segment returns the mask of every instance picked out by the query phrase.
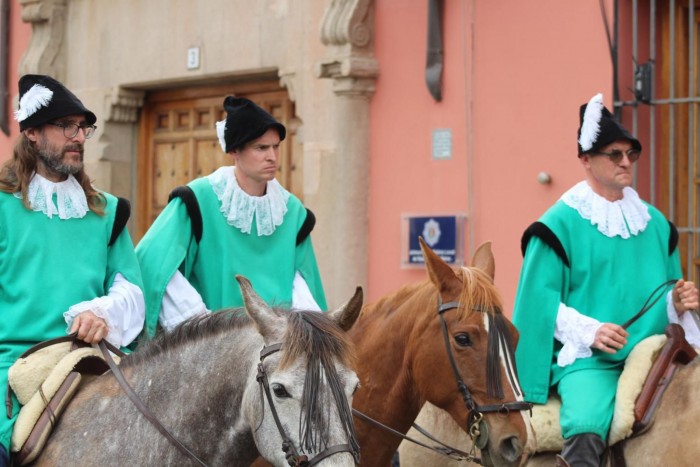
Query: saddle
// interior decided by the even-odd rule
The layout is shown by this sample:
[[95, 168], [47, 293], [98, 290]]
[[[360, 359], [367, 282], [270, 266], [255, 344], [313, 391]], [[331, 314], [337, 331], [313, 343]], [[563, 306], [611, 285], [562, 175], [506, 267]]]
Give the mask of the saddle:
[[25, 465], [34, 461], [43, 448], [57, 422], [67, 406], [82, 384], [107, 371], [109, 367], [100, 351], [76, 339], [74, 334], [43, 342], [27, 350], [9, 369], [6, 401], [7, 417], [12, 417], [12, 397], [13, 392], [22, 407], [14, 426], [11, 444], [11, 452], [14, 465]]
[[[684, 332], [681, 326], [677, 324], [669, 324], [665, 330], [667, 341], [658, 356], [647, 378], [635, 405], [634, 412], [635, 420], [632, 430], [632, 437], [641, 434], [651, 426], [657, 408], [665, 391], [679, 367], [689, 363], [698, 355], [696, 350], [686, 341]], [[614, 467], [626, 467], [627, 465], [624, 455], [623, 441], [608, 447], [606, 454], [610, 460], [610, 465]]]
[[655, 412], [660, 402], [662, 396], [680, 365], [688, 364], [698, 355], [695, 349], [686, 341], [684, 332], [681, 326], [677, 324], [669, 324], [665, 330], [667, 341], [657, 358], [647, 378], [640, 394], [636, 402], [634, 411], [635, 421], [633, 428], [633, 435], [644, 432], [651, 424]]
[[[669, 324], [665, 330], [665, 334], [652, 336], [639, 343], [632, 351], [627, 360], [618, 385], [615, 411], [607, 444], [614, 447], [627, 438], [644, 432], [652, 424], [655, 411], [661, 400], [662, 396], [680, 365], [688, 363], [697, 355], [696, 351], [685, 339], [685, 333], [679, 324]], [[532, 423], [537, 439], [537, 452], [559, 452], [563, 445], [559, 421], [559, 411], [561, 403], [557, 397], [551, 396], [546, 405], [534, 405], [533, 410]]]

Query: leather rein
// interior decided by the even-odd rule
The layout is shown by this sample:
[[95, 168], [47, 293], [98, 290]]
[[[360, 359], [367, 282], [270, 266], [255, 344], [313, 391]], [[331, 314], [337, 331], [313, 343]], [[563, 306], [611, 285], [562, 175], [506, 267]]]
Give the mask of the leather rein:
[[307, 456], [299, 453], [283, 427], [276, 410], [270, 389], [268, 377], [263, 364], [264, 358], [272, 354], [281, 350], [282, 344], [276, 343], [263, 348], [260, 353], [260, 361], [258, 364], [258, 369], [257, 380], [261, 387], [264, 391], [270, 407], [275, 423], [283, 441], [282, 445], [282, 449], [285, 453], [288, 464], [292, 467], [310, 467], [315, 465], [324, 459], [338, 453], [344, 452], [348, 452], [352, 454], [358, 464], [359, 462], [359, 453], [354, 450], [350, 444], [341, 444], [332, 446], [327, 448], [309, 460]]
[[135, 392], [126, 379], [121, 370], [111, 357], [110, 352], [122, 357], [126, 355], [120, 350], [104, 339], [96, 345], [100, 350], [111, 371], [126, 394], [135, 406], [154, 427], [175, 447], [184, 455], [199, 465], [207, 467], [206, 464], [166, 428], [162, 424]]
[[[468, 412], [467, 423], [467, 432], [472, 442], [472, 447], [469, 453], [450, 446], [438, 440], [417, 424], [413, 423], [413, 427], [432, 441], [442, 446], [430, 446], [406, 435], [380, 422], [353, 408], [354, 415], [408, 441], [453, 459], [461, 461], [469, 461], [481, 464], [481, 459], [476, 456], [476, 448], [483, 450], [488, 443], [488, 426], [483, 418], [483, 413], [498, 413], [507, 414], [513, 411], [532, 410], [532, 404], [524, 401], [518, 401], [506, 402], [501, 404], [479, 405], [475, 402], [459, 371], [451, 349], [448, 329], [443, 314], [450, 310], [459, 308], [460, 303], [456, 301], [443, 303], [438, 296], [438, 316], [440, 317], [446, 351], [457, 385], [458, 390], [462, 397]], [[499, 358], [489, 352], [488, 359]], [[490, 332], [499, 333], [498, 329], [491, 329]]]

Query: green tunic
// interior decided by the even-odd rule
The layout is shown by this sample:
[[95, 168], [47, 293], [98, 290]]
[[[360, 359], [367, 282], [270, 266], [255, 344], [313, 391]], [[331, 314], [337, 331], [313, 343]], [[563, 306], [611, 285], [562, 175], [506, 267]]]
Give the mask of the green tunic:
[[[20, 354], [36, 343], [66, 334], [67, 328], [63, 315], [72, 305], [106, 295], [117, 273], [121, 273], [127, 281], [141, 287], [141, 277], [130, 236], [125, 228], [112, 246], [108, 247], [115, 216], [117, 198], [105, 193], [107, 203], [104, 216], [99, 216], [90, 211], [82, 218], [61, 219], [55, 214], [51, 219], [43, 213], [26, 209], [21, 200], [10, 194], [0, 192], [0, 309], [4, 313], [0, 325], [0, 387], [7, 388], [7, 371]], [[3, 415], [0, 422], [0, 442], [8, 449], [14, 418], [9, 420]], [[15, 413], [19, 409], [15, 403]]]
[[640, 310], [651, 293], [666, 280], [681, 278], [679, 257], [677, 248], [669, 255], [670, 224], [658, 210], [647, 204], [651, 219], [644, 231], [627, 239], [605, 236], [588, 220], [581, 217], [577, 211], [560, 200], [544, 214], [540, 221], [552, 231], [563, 247], [570, 265], [566, 265], [549, 245], [536, 236], [528, 242], [516, 297], [513, 320], [520, 333], [516, 356], [520, 381], [528, 401], [535, 403], [545, 403], [551, 387], [567, 374], [583, 369], [620, 367], [635, 344], [650, 335], [662, 333], [667, 322], [666, 301], [663, 297], [644, 316], [629, 327], [628, 344], [613, 355], [594, 349], [592, 357], [579, 359], [572, 364], [563, 368], [556, 365], [556, 357], [562, 345], [553, 338], [558, 307], [562, 303], [600, 321], [622, 324]]
[[248, 278], [259, 295], [268, 303], [279, 306], [291, 306], [293, 282], [296, 271], [301, 273], [319, 307], [326, 310], [326, 302], [310, 236], [296, 247], [296, 236], [306, 217], [307, 211], [296, 196], [290, 195], [283, 223], [269, 236], [258, 236], [254, 221], [249, 235], [228, 224], [220, 210], [221, 205], [207, 177], [192, 181], [189, 186], [195, 193], [202, 215], [202, 238], [198, 244], [192, 233], [191, 224], [185, 204], [178, 198], [173, 199], [158, 217], [136, 248], [144, 280], [146, 308], [146, 333], [153, 337], [158, 326], [158, 319], [165, 290], [175, 271], [179, 270], [201, 296], [208, 309], [213, 310], [244, 305], [235, 275], [239, 274]]

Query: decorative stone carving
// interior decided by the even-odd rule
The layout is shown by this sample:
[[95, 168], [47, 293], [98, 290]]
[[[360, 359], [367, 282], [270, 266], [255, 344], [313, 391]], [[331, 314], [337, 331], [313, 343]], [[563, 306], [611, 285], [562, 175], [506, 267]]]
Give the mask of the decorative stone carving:
[[106, 114], [105, 122], [134, 123], [138, 122], [138, 111], [143, 105], [145, 93], [142, 91], [134, 91], [121, 88], [114, 88], [110, 93], [106, 95], [106, 100], [105, 104]]
[[342, 46], [349, 44], [355, 47], [364, 48], [369, 46], [372, 39], [371, 14], [371, 0], [332, 0], [330, 6], [326, 11], [322, 23], [321, 36], [322, 42], [326, 45], [331, 45]]
[[287, 89], [289, 97], [292, 102], [296, 102], [296, 97], [295, 92], [296, 82], [298, 78], [296, 72], [289, 70], [280, 70], [278, 74], [280, 81], [280, 85]]
[[321, 41], [328, 46], [330, 57], [317, 64], [315, 73], [318, 78], [334, 78], [334, 92], [339, 95], [370, 96], [375, 92], [374, 83], [379, 74], [378, 64], [372, 53], [372, 27], [373, 13], [371, 0], [333, 0], [324, 15], [321, 31]]
[[32, 33], [30, 42], [19, 66], [20, 75], [31, 73], [36, 74], [48, 74], [64, 82], [65, 62], [63, 58], [64, 51], [62, 46], [65, 32], [67, 0], [18, 0], [22, 8], [21, 16], [23, 21], [32, 25]]

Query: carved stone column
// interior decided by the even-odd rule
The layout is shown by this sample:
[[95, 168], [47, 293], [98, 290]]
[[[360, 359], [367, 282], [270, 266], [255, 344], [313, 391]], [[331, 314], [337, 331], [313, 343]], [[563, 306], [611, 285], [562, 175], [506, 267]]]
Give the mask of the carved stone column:
[[19, 65], [20, 75], [29, 74], [47, 74], [63, 82], [65, 78], [65, 66], [63, 41], [65, 32], [67, 0], [19, 0], [22, 10], [21, 16], [23, 21], [32, 25], [32, 33], [29, 45]]
[[369, 101], [375, 90], [375, 81], [378, 76], [378, 64], [373, 55], [373, 9], [371, 0], [332, 0], [325, 14], [322, 26], [322, 41], [327, 47], [328, 57], [316, 66], [317, 77], [332, 79], [335, 97], [333, 119], [333, 153], [329, 163], [331, 170], [323, 170], [325, 179], [323, 190], [330, 202], [321, 203], [320, 218], [325, 230], [322, 236], [328, 243], [321, 246], [319, 254], [324, 268], [324, 283], [330, 302], [336, 304], [347, 297], [356, 285], [367, 286], [368, 274], [368, 202], [369, 180]]

